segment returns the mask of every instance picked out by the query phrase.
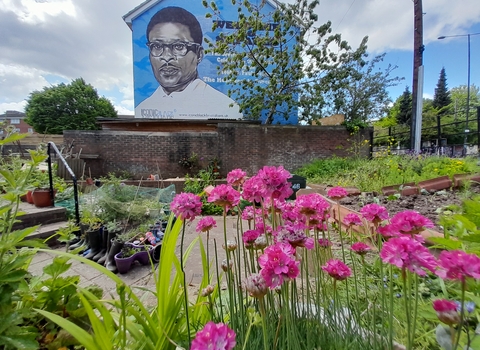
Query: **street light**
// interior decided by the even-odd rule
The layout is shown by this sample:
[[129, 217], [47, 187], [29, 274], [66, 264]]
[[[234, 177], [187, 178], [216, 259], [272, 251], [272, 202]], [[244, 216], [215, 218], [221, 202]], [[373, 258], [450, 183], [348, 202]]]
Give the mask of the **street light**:
[[[439, 40], [452, 37], [465, 37], [465, 35], [468, 39], [467, 44], [468, 42], [468, 47], [467, 80], [467, 98], [466, 115], [465, 130], [464, 145], [466, 148], [467, 141], [468, 125], [469, 119], [470, 105], [469, 107], [470, 101], [470, 38], [471, 36], [480, 35], [480, 31], [479, 33], [471, 33], [458, 35], [442, 36], [438, 37]], [[477, 126], [477, 128], [480, 127], [480, 126]]]

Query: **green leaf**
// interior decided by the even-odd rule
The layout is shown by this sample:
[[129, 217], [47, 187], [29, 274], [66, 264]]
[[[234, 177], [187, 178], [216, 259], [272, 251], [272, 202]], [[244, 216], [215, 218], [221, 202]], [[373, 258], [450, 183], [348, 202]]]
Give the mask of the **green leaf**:
[[438, 237], [429, 237], [428, 240], [436, 244], [436, 247], [445, 248], [449, 250], [454, 250], [461, 249], [462, 245], [461, 241], [446, 238]]
[[71, 260], [66, 257], [60, 257], [56, 256], [53, 260], [51, 264], [47, 265], [43, 268], [43, 272], [48, 275], [54, 277], [52, 278], [56, 278], [60, 275], [65, 272], [70, 268], [72, 264], [67, 262]]
[[33, 309], [37, 312], [46, 318], [50, 320], [68, 332], [82, 345], [89, 350], [103, 350], [95, 342], [92, 335], [91, 335], [86, 331], [72, 322], [68, 320], [53, 313], [46, 311], [38, 309]]

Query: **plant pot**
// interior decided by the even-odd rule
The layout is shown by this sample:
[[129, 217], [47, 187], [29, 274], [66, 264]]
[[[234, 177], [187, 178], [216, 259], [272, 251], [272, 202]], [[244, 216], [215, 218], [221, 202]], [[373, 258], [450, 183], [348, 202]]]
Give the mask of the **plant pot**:
[[128, 272], [130, 270], [131, 266], [135, 260], [135, 254], [129, 257], [123, 258], [121, 251], [114, 256], [116, 266], [119, 273], [124, 274]]
[[146, 246], [140, 246], [134, 245], [130, 243], [125, 243], [125, 244], [137, 249], [143, 249], [128, 257], [123, 257], [123, 253], [121, 251], [115, 255], [114, 259], [119, 273], [124, 274], [128, 272], [135, 261], [138, 261], [142, 265], [146, 265], [150, 264], [151, 255], [152, 255], [154, 251], [153, 248], [147, 250]]
[[[36, 189], [32, 192], [33, 204], [37, 207], [49, 207], [53, 206], [53, 198], [51, 197], [50, 190], [48, 189]], [[54, 195], [55, 197], [56, 190], [54, 190]]]
[[34, 204], [33, 198], [32, 196], [32, 192], [30, 189], [28, 192], [27, 190], [26, 199], [29, 204]]

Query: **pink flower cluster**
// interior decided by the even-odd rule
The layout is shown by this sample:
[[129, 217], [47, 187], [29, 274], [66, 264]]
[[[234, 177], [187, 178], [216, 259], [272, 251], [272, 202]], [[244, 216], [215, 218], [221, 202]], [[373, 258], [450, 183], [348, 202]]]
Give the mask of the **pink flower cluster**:
[[236, 345], [236, 336], [235, 332], [226, 325], [222, 323], [215, 324], [214, 322], [210, 321], [204, 326], [204, 328], [197, 333], [191, 344], [190, 350], [232, 350]]
[[360, 255], [364, 255], [369, 251], [372, 249], [366, 244], [362, 242], [357, 242], [351, 245], [351, 250], [357, 254]]
[[248, 230], [244, 232], [242, 238], [246, 248], [252, 248], [256, 240], [262, 233], [262, 232], [257, 229], [253, 230]]
[[293, 192], [291, 185], [287, 180], [292, 177], [290, 173], [281, 166], [277, 167], [271, 166], [265, 166], [259, 170], [256, 176], [262, 184], [262, 191], [261, 189], [262, 197], [265, 199], [273, 198], [274, 199], [285, 199], [291, 196]]
[[255, 274], [257, 273], [250, 275], [247, 279], [245, 283], [245, 288], [251, 297], [260, 298], [262, 297], [267, 293], [268, 289], [265, 279], [263, 278], [261, 274]]
[[258, 262], [261, 268], [260, 273], [269, 288], [272, 289], [283, 284], [283, 282], [288, 281], [297, 277], [299, 273], [299, 263], [295, 258], [295, 249], [290, 244], [284, 243], [277, 243], [266, 248], [264, 253], [258, 258]]
[[240, 200], [240, 193], [234, 189], [230, 186], [222, 184], [215, 187], [211, 192], [208, 197], [208, 202], [214, 203], [228, 210], [232, 207], [236, 206]]
[[418, 233], [426, 228], [433, 228], [434, 226], [432, 222], [427, 218], [423, 216], [417, 212], [412, 210], [405, 210], [394, 215], [390, 222], [400, 234], [409, 234], [413, 235]]
[[240, 169], [234, 169], [227, 174], [227, 184], [234, 187], [238, 187], [242, 185], [245, 182], [246, 178], [246, 172]]
[[437, 262], [433, 255], [429, 251], [429, 250], [418, 241], [408, 236], [393, 237], [384, 244], [380, 253], [380, 256], [383, 262], [391, 264], [403, 269], [407, 269], [421, 276], [427, 275], [424, 269], [434, 272], [437, 266]]
[[387, 220], [389, 217], [388, 213], [385, 207], [379, 205], [375, 203], [371, 203], [373, 204], [368, 204], [363, 207], [360, 211], [360, 212], [365, 219], [376, 224], [384, 220]]
[[331, 198], [333, 200], [339, 200], [347, 196], [348, 196], [348, 192], [346, 189], [337, 186], [332, 188], [327, 191], [327, 196]]
[[312, 194], [302, 195], [298, 196], [295, 202], [295, 207], [297, 211], [301, 214], [305, 215], [307, 217], [318, 216], [323, 219], [324, 214], [328, 211], [330, 207], [329, 203], [322, 198], [322, 196], [317, 193], [310, 193]]
[[277, 242], [281, 242], [288, 243], [294, 247], [304, 247], [308, 249], [313, 249], [314, 245], [314, 240], [312, 237], [308, 237], [305, 233], [305, 227], [301, 224], [287, 223], [283, 226], [280, 226], [275, 234]]
[[443, 279], [456, 280], [454, 281], [465, 282], [467, 277], [478, 279], [480, 279], [480, 258], [474, 254], [469, 254], [460, 250], [454, 250], [452, 251], [443, 251], [440, 253], [438, 262], [439, 268], [436, 273], [440, 277]]
[[360, 217], [356, 214], [354, 213], [350, 213], [346, 215], [345, 216], [343, 219], [343, 223], [347, 226], [351, 226], [355, 225], [360, 226], [362, 225], [362, 221]]
[[211, 230], [216, 227], [216, 222], [214, 218], [210, 216], [206, 216], [199, 220], [196, 227], [196, 232], [207, 232]]
[[323, 270], [328, 273], [331, 277], [337, 280], [343, 280], [351, 276], [351, 269], [344, 263], [340, 260], [334, 259], [330, 259], [332, 260], [327, 261], [326, 265], [322, 266], [322, 270]]
[[202, 204], [201, 200], [199, 196], [191, 193], [180, 193], [174, 197], [171, 203], [170, 208], [175, 215], [183, 220], [194, 220], [196, 216], [201, 214], [201, 210]]
[[460, 323], [460, 316], [457, 310], [457, 304], [453, 301], [443, 299], [433, 300], [433, 307], [437, 314], [437, 316], [441, 322], [443, 322], [448, 325], [452, 325]]

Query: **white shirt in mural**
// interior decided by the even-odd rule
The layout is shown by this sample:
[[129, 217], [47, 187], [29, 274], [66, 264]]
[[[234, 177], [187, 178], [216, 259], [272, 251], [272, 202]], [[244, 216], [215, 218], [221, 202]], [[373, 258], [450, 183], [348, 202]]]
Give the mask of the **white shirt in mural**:
[[[169, 95], [165, 93], [161, 86], [149, 97], [140, 103], [135, 109], [135, 118], [158, 119], [208, 119], [212, 118], [227, 119], [240, 119], [244, 116], [239, 112], [239, 106], [230, 97], [215, 89], [199, 79], [195, 79], [192, 83], [187, 86], [183, 91], [177, 92], [173, 92]], [[229, 104], [233, 104], [232, 108]]]

